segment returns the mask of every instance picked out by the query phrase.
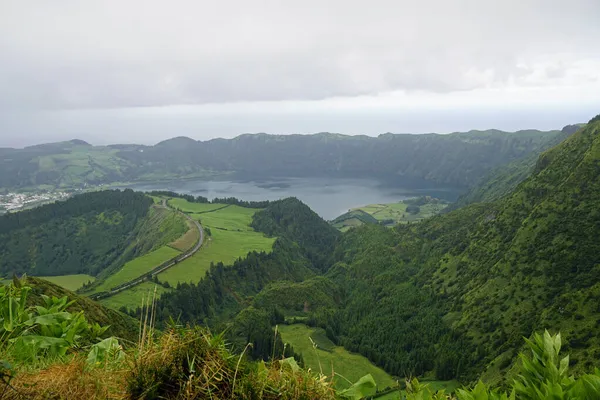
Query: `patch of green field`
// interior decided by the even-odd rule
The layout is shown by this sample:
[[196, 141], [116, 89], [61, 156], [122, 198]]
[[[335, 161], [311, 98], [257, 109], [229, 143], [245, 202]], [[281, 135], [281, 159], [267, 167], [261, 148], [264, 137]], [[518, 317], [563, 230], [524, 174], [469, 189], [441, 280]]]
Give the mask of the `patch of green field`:
[[167, 289], [160, 285], [157, 285], [152, 282], [144, 282], [107, 298], [99, 300], [100, 303], [106, 306], [114, 309], [118, 309], [122, 307], [133, 310], [142, 305], [142, 298], [152, 298], [156, 287], [156, 298], [160, 297], [163, 293], [173, 289]]
[[215, 211], [202, 214], [192, 214], [192, 218], [199, 220], [202, 225], [207, 226], [212, 229], [215, 228], [233, 231], [254, 231], [250, 226], [252, 220], [252, 216], [259, 210], [255, 209], [246, 208], [235, 205], [231, 205]]
[[[352, 227], [361, 225], [364, 223], [373, 223], [378, 222], [390, 226], [400, 223], [405, 223], [418, 221], [440, 213], [448, 204], [437, 199], [426, 197], [420, 198], [404, 200], [396, 203], [378, 204], [372, 204], [352, 209], [332, 221], [333, 226], [342, 231], [346, 231]], [[407, 208], [416, 201], [418, 202], [418, 212], [408, 212]], [[376, 221], [367, 221], [364, 217], [365, 214], [360, 215], [361, 212], [373, 217]]]
[[180, 210], [186, 213], [202, 213], [215, 210], [226, 206], [223, 204], [195, 203], [189, 202], [187, 200], [179, 198], [174, 198], [169, 200], [168, 201], [168, 205], [172, 207]]
[[[392, 376], [373, 364], [363, 356], [349, 352], [342, 347], [334, 344], [326, 337], [323, 329], [309, 327], [303, 324], [294, 324], [292, 325], [282, 325], [277, 328], [284, 342], [291, 344], [296, 352], [302, 354], [306, 368], [318, 372], [322, 370], [325, 375], [331, 376], [332, 370], [346, 379], [336, 375], [334, 379], [336, 387], [342, 389], [350, 386], [349, 382], [355, 382], [366, 374], [371, 374], [377, 384], [378, 389], [382, 390], [387, 387], [395, 387], [397, 383]], [[317, 349], [313, 348], [312, 340], [317, 344]]]
[[51, 282], [69, 290], [74, 291], [80, 288], [85, 284], [89, 282], [92, 282], [96, 279], [93, 276], [84, 274], [75, 274], [73, 275], [49, 276], [42, 276], [38, 277]]
[[157, 266], [166, 261], [180, 254], [180, 252], [168, 246], [163, 246], [155, 250], [140, 257], [138, 257], [128, 262], [117, 272], [107, 277], [105, 281], [94, 289], [97, 292], [110, 290], [111, 288], [136, 278], [150, 271]]
[[[276, 238], [267, 238], [262, 233], [256, 232], [250, 227], [252, 216], [259, 210], [230, 205], [226, 206], [218, 204], [210, 204], [190, 203], [182, 199], [173, 199], [182, 210], [205, 210], [203, 211], [195, 211], [191, 214], [192, 218], [199, 220], [203, 226], [209, 228], [212, 236], [206, 236], [203, 248], [193, 256], [167, 270], [159, 275], [159, 279], [167, 281], [174, 286], [179, 282], [197, 282], [202, 279], [210, 267], [211, 262], [215, 263], [222, 262], [227, 265], [251, 251], [270, 251]], [[206, 206], [218, 206], [212, 209]]]
[[205, 236], [205, 243], [201, 249], [191, 257], [165, 271], [158, 276], [161, 281], [166, 281], [175, 286], [179, 282], [197, 282], [202, 279], [210, 267], [211, 262], [215, 263], [222, 262], [227, 265], [230, 264], [238, 258], [243, 257], [250, 251], [270, 251], [276, 238], [267, 238], [262, 233], [251, 231], [229, 231], [211, 227], [212, 237]]
[[158, 196], [155, 196], [149, 195], [153, 200], [154, 204], [158, 204], [162, 203], [162, 198]]

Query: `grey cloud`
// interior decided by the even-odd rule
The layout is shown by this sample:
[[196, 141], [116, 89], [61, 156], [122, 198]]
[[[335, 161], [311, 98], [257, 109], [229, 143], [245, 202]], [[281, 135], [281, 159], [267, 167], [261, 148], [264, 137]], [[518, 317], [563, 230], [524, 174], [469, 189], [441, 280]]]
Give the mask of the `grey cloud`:
[[[341, 0], [292, 2], [271, 0], [187, 1], [107, 1], [41, 0], [37, 1], [4, 1], [0, 6], [0, 108], [99, 108], [250, 101], [306, 100], [380, 93], [397, 90], [443, 92], [458, 91], [505, 83], [511, 79], [522, 84], [540, 81], [527, 78], [536, 74], [535, 65], [540, 57], [549, 60], [543, 67], [544, 80], [549, 82], [562, 79], [571, 63], [581, 59], [599, 57], [594, 51], [600, 38], [600, 3], [594, 0], [554, 1], [477, 1], [471, 0], [449, 1], [373, 1]], [[584, 81], [598, 76], [581, 76]]]

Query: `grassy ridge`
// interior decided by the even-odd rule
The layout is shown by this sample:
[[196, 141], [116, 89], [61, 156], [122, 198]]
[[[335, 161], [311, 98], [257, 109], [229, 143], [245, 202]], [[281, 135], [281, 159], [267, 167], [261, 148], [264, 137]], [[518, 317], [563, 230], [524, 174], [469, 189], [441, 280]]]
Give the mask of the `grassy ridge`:
[[[336, 375], [334, 380], [337, 388], [345, 388], [350, 386], [349, 381], [354, 382], [369, 373], [373, 376], [379, 388], [392, 387], [398, 385], [393, 377], [371, 363], [368, 359], [363, 356], [346, 351], [343, 347], [335, 346], [325, 335], [324, 331], [319, 328], [312, 328], [302, 324], [295, 324], [291, 325], [282, 325], [278, 327], [284, 342], [292, 345], [297, 352], [301, 353], [306, 367], [318, 373], [322, 368], [323, 373], [329, 376], [332, 370], [343, 377]], [[313, 341], [317, 345], [316, 350], [313, 346]]]

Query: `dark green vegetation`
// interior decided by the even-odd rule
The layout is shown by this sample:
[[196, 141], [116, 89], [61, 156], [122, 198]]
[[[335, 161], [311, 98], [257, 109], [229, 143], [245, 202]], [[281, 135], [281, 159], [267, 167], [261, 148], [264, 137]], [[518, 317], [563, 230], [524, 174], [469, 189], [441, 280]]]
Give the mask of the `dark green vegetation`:
[[103, 270], [133, 257], [138, 249], [134, 248], [127, 254], [126, 250], [130, 242], [135, 238], [136, 226], [143, 221], [148, 213], [152, 200], [143, 194], [127, 190], [122, 192], [118, 191], [108, 191], [83, 194], [64, 201], [17, 213], [6, 214], [0, 218], [0, 274], [25, 273], [32, 275], [48, 275], [83, 274], [96, 275]]
[[432, 371], [441, 379], [453, 377], [470, 380], [482, 374], [488, 381], [499, 382], [513, 365], [522, 337], [548, 327], [562, 330], [572, 356], [570, 361], [575, 371], [589, 370], [600, 351], [600, 343], [594, 334], [600, 314], [596, 305], [600, 282], [598, 271], [600, 248], [596, 238], [600, 232], [600, 123], [594, 123], [579, 131], [560, 145], [542, 154], [537, 163], [533, 175], [502, 201], [492, 204], [476, 204], [411, 225], [399, 225], [392, 230], [368, 224], [345, 234], [336, 249], [336, 263], [328, 274], [347, 296], [341, 308], [330, 313], [315, 313], [315, 323], [329, 329], [334, 341], [363, 354], [392, 373], [401, 375], [420, 374]]
[[512, 133], [490, 130], [438, 135], [383, 134], [377, 137], [353, 136], [325, 133], [310, 135], [243, 135], [231, 140], [218, 139], [202, 142], [183, 137], [174, 138], [152, 146], [132, 145], [92, 146], [80, 140], [27, 147], [23, 149], [0, 149], [0, 188], [60, 187], [81, 187], [84, 183], [93, 185], [119, 182], [152, 181], [182, 178], [199, 178], [241, 172], [253, 178], [275, 174], [289, 177], [308, 176], [358, 176], [405, 181], [427, 181], [459, 187], [470, 187], [493, 168], [541, 151], [561, 135], [560, 131], [543, 132], [531, 130]]
[[332, 225], [343, 232], [353, 227], [359, 226], [363, 224], [379, 224], [387, 226], [393, 226], [399, 223], [407, 223], [419, 221], [437, 214], [441, 212], [447, 207], [448, 203], [442, 200], [425, 196], [408, 199], [396, 203], [380, 204], [371, 204], [353, 209], [331, 221]]

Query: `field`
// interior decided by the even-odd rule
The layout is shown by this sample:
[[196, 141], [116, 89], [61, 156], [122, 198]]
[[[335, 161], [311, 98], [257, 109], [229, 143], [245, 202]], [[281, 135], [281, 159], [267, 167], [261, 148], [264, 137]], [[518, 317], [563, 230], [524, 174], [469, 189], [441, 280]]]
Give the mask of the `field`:
[[223, 207], [227, 205], [221, 204], [192, 203], [184, 199], [178, 198], [174, 198], [169, 200], [168, 201], [168, 205], [174, 208], [178, 209], [183, 212], [190, 213], [201, 213], [215, 210]]
[[74, 185], [80, 185], [90, 179], [98, 180], [105, 179], [107, 175], [107, 171], [113, 174], [120, 174], [122, 168], [126, 166], [127, 162], [117, 156], [118, 150], [105, 147], [94, 147], [83, 145], [77, 145], [66, 143], [61, 144], [64, 148], [65, 152], [57, 152], [56, 154], [40, 156], [37, 160], [39, 170], [43, 172], [53, 172], [59, 174], [60, 178], [58, 184], [61, 187], [70, 187]]
[[96, 292], [106, 291], [117, 285], [127, 282], [140, 276], [150, 271], [160, 264], [180, 254], [180, 252], [168, 246], [163, 246], [155, 250], [140, 257], [134, 259], [128, 262], [117, 272], [107, 277], [105, 281], [96, 288]]
[[[331, 370], [344, 377], [335, 376], [335, 386], [342, 389], [351, 385], [348, 381], [355, 382], [363, 376], [370, 373], [380, 389], [397, 386], [397, 383], [393, 377], [371, 363], [368, 359], [363, 356], [349, 352], [340, 346], [335, 346], [325, 335], [323, 329], [317, 328], [312, 328], [302, 324], [295, 324], [291, 325], [280, 325], [278, 329], [284, 342], [293, 346], [295, 351], [302, 354], [306, 367], [318, 372], [322, 369], [324, 375], [331, 376]], [[317, 349], [313, 348], [311, 339], [316, 343]]]
[[256, 232], [250, 227], [252, 216], [259, 210], [230, 205], [190, 203], [182, 199], [174, 199], [169, 201], [172, 206], [176, 206], [185, 212], [189, 212], [192, 217], [200, 221], [202, 225], [210, 230], [211, 236], [206, 235], [203, 247], [195, 255], [159, 274], [159, 279], [175, 285], [179, 282], [196, 282], [203, 278], [210, 267], [211, 262], [215, 263], [222, 262], [229, 265], [238, 258], [243, 257], [250, 251], [270, 251], [276, 238], [267, 238], [262, 233]]
[[142, 305], [142, 298], [148, 298], [148, 296], [152, 296], [156, 287], [156, 297], [158, 298], [162, 294], [170, 290], [151, 282], [144, 282], [140, 284], [118, 293], [113, 296], [99, 300], [100, 303], [106, 306], [114, 309], [118, 309], [124, 306], [128, 309], [134, 309]]
[[85, 283], [94, 281], [95, 277], [89, 275], [81, 274], [75, 274], [73, 275], [51, 276], [42, 276], [38, 277], [56, 284], [64, 288], [69, 290], [74, 291], [82, 287]]
[[[159, 274], [159, 280], [168, 282], [173, 286], [180, 282], [196, 282], [204, 277], [211, 264], [221, 262], [231, 265], [237, 258], [244, 257], [249, 251], [271, 251], [275, 238], [266, 238], [262, 233], [256, 232], [250, 227], [253, 215], [257, 210], [232, 205], [191, 203], [183, 199], [170, 199], [169, 205], [187, 213], [193, 218], [200, 221], [202, 225], [210, 231], [211, 235], [205, 235], [203, 246], [195, 255]], [[181, 253], [177, 249], [183, 251], [192, 247], [198, 238], [198, 232], [192, 224], [188, 222], [188, 232], [171, 243], [129, 262], [95, 288], [95, 292], [104, 291], [138, 277], [151, 270], [157, 265]], [[136, 308], [140, 303], [142, 294], [155, 285], [147, 281], [141, 284], [100, 301], [105, 305], [115, 308], [123, 306]], [[157, 295], [162, 294], [166, 289], [159, 285]]]
[[[368, 222], [376, 222], [374, 221], [367, 221], [367, 217], [373, 217], [377, 222], [388, 226], [392, 226], [401, 223], [415, 222], [435, 215], [442, 211], [448, 205], [436, 199], [430, 198], [419, 198], [417, 199], [408, 199], [396, 203], [378, 204], [371, 204], [353, 209], [344, 214], [332, 221], [333, 226], [342, 231], [346, 231], [352, 227], [361, 225]], [[407, 208], [417, 202], [418, 208], [412, 212], [407, 212]]]

